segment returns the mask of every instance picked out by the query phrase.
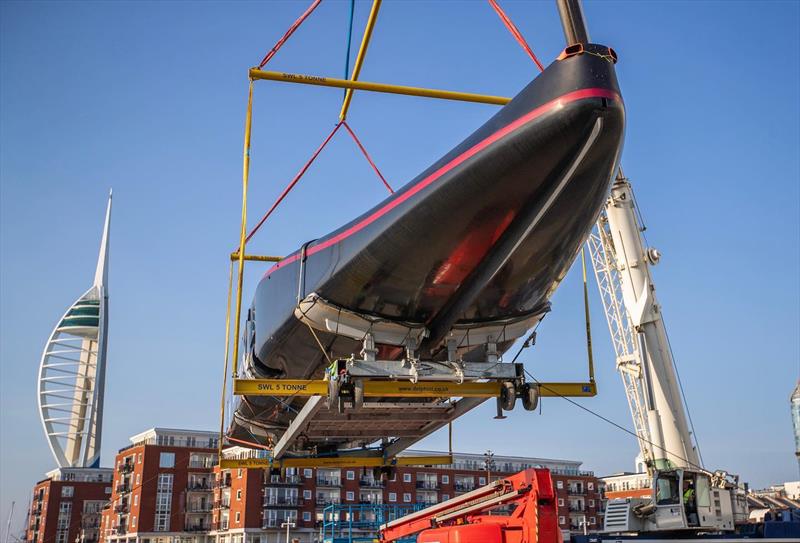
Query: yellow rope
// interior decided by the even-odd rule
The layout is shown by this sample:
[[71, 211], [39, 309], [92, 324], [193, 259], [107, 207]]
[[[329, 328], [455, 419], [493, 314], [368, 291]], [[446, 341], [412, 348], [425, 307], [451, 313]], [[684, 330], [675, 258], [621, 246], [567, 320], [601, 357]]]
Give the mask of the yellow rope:
[[583, 286], [584, 306], [586, 329], [587, 350], [589, 369], [589, 378], [590, 382], [594, 382], [594, 374], [593, 353], [591, 333], [591, 328], [587, 281], [586, 261], [584, 248], [582, 246], [581, 251], [581, 257], [583, 280]]
[[225, 409], [225, 404], [227, 389], [227, 376], [229, 360], [230, 335], [230, 316], [233, 280], [233, 261], [231, 261], [229, 269], [229, 285], [226, 308], [226, 321], [225, 340], [226, 338], [224, 361], [223, 381], [221, 399], [220, 433], [218, 445], [218, 459], [222, 460], [222, 452], [224, 437]]

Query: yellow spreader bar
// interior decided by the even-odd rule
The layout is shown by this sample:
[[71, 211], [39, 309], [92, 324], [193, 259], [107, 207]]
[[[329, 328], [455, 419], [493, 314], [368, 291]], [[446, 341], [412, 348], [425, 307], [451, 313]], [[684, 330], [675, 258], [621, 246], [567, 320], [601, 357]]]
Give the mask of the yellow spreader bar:
[[360, 90], [442, 99], [499, 105], [506, 105], [511, 99], [506, 97], [433, 89], [342, 79], [311, 75], [259, 70], [255, 68], [250, 68], [249, 73], [250, 80], [268, 80], [291, 83]]
[[[420, 381], [413, 383], [406, 381], [382, 381], [364, 379], [364, 397], [471, 397], [486, 398], [500, 396], [501, 385], [498, 381], [454, 383], [437, 381]], [[330, 388], [327, 380], [258, 379], [235, 379], [233, 385], [233, 393], [237, 395], [260, 396], [327, 396]], [[590, 397], [596, 395], [597, 391], [594, 381], [585, 383], [539, 383], [540, 397]]]
[[319, 457], [287, 458], [272, 460], [268, 458], [234, 459], [221, 459], [220, 464], [220, 469], [257, 468], [324, 467], [363, 467], [402, 466], [412, 466], [445, 465], [452, 464], [453, 458], [449, 455], [425, 456], [405, 456], [388, 459], [378, 456], [348, 456]]

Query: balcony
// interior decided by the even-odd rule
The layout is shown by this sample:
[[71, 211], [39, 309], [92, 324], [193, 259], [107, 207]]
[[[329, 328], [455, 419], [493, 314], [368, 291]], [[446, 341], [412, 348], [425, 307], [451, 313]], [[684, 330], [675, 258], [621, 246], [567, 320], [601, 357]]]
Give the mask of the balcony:
[[264, 498], [263, 505], [264, 507], [281, 506], [289, 506], [293, 507], [302, 506], [303, 502], [299, 500], [297, 496], [267, 496]]
[[472, 491], [476, 488], [475, 487], [474, 483], [464, 483], [456, 482], [454, 486], [456, 492], [467, 492]]
[[571, 505], [568, 507], [569, 511], [569, 512], [574, 513], [585, 512], [586, 510], [585, 506], [579, 505]]
[[196, 524], [192, 525], [188, 525], [184, 527], [184, 531], [187, 532], [205, 532], [209, 530], [209, 526], [208, 526], [201, 524]]
[[324, 478], [318, 477], [316, 480], [316, 485], [319, 486], [333, 487], [337, 487], [341, 486], [341, 478]]
[[96, 529], [100, 527], [100, 523], [99, 519], [82, 519], [81, 523], [81, 527], [85, 529]]
[[214, 487], [217, 488], [226, 488], [231, 486], [231, 482], [232, 480], [230, 476], [228, 476], [218, 480], [214, 483]]
[[126, 462], [121, 464], [118, 468], [118, 472], [123, 474], [130, 473], [134, 471], [134, 464], [131, 462]]
[[221, 531], [228, 530], [228, 520], [224, 520], [222, 521], [213, 523], [212, 526], [214, 531]]
[[124, 524], [119, 526], [118, 525], [114, 531], [117, 535], [123, 535], [127, 533], [127, 528]]
[[418, 480], [416, 483], [416, 488], [426, 490], [439, 490], [441, 485], [435, 480]]
[[129, 483], [125, 483], [121, 484], [118, 484], [116, 488], [116, 492], [119, 494], [125, 494], [130, 492], [131, 491], [131, 487]]
[[380, 479], [375, 479], [371, 477], [360, 477], [359, 482], [360, 486], [371, 488], [384, 488], [384, 481]]
[[196, 492], [210, 492], [212, 489], [212, 484], [207, 481], [190, 481], [187, 486], [187, 491]]
[[204, 459], [194, 459], [190, 460], [189, 464], [189, 468], [210, 469], [215, 467], [216, 463], [216, 458], [206, 458]]
[[337, 504], [341, 503], [340, 497], [336, 496], [317, 496], [316, 501], [317, 505], [325, 506], [333, 504]]
[[129, 509], [129, 505], [126, 503], [122, 503], [114, 507], [114, 512], [117, 513], [125, 514], [127, 513]]
[[368, 505], [378, 505], [383, 504], [383, 496], [370, 496], [364, 495], [359, 498], [359, 504]]
[[230, 509], [230, 501], [229, 499], [227, 500], [215, 501], [213, 507], [215, 509]]
[[210, 503], [189, 503], [186, 507], [186, 513], [207, 513], [211, 512], [212, 508]]
[[568, 493], [574, 495], [585, 495], [586, 491], [584, 487], [570, 486], [568, 488]]
[[265, 478], [265, 484], [270, 485], [301, 485], [301, 478], [297, 475], [287, 475], [284, 477], [279, 476], [281, 475], [274, 474], [267, 477], [269, 479]]

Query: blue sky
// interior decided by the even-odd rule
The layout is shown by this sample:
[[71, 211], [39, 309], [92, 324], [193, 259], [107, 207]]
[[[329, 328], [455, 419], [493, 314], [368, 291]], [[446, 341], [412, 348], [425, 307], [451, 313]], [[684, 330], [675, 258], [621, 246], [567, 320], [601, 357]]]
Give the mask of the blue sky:
[[[19, 526], [32, 484], [54, 465], [38, 419], [35, 390], [40, 351], [56, 319], [91, 284], [108, 188], [114, 188], [110, 273], [111, 321], [103, 454], [106, 464], [131, 435], [155, 425], [214, 429], [218, 420], [228, 253], [237, 242], [242, 138], [248, 67], [255, 65], [306, 5], [302, 2], [187, 3], [5, 2], [0, 3], [0, 337], [0, 481], [0, 514], [5, 520], [11, 500], [17, 500]], [[623, 162], [646, 219], [648, 241], [665, 255], [654, 273], [706, 465], [739, 473], [757, 487], [798, 477], [787, 401], [800, 372], [799, 214], [800, 150], [800, 4], [793, 2], [585, 2], [592, 40], [613, 46], [620, 55], [618, 71], [629, 119]], [[361, 79], [513, 96], [537, 71], [485, 2], [385, 2]], [[455, 447], [461, 450], [579, 459], [600, 474], [631, 468], [636, 441], [559, 399], [549, 399], [540, 414], [518, 413], [496, 422], [489, 404], [455, 424]], [[496, 107], [356, 93], [349, 120], [390, 182], [401, 187], [493, 114]], [[342, 91], [260, 82], [255, 94], [250, 215], [258, 217], [336, 122]], [[251, 245], [254, 253], [284, 253], [335, 228], [383, 198], [385, 191], [347, 137], [341, 132]], [[522, 358], [543, 379], [581, 379], [585, 371], [579, 274], [572, 272], [557, 293], [536, 347]], [[326, 0], [271, 63], [273, 69], [336, 76], [343, 74], [347, 3]], [[597, 294], [591, 286], [599, 397], [580, 402], [625, 426], [631, 426]], [[554, 4], [505, 1], [504, 5], [543, 62], [554, 60], [564, 45]], [[263, 267], [248, 269], [245, 297], [248, 301]], [[358, 1], [355, 29], [362, 28], [370, 4]], [[445, 447], [446, 436], [434, 435], [424, 446]]]

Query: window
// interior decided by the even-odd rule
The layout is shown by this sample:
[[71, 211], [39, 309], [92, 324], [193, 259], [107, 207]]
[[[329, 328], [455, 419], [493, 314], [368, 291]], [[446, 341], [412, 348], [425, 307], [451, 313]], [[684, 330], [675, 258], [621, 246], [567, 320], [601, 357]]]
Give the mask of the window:
[[142, 453], [138, 453], [137, 458], [137, 463], [140, 464], [141, 464], [142, 460]]
[[484, 477], [479, 477], [479, 486], [484, 486], [486, 483], [486, 478]]
[[242, 478], [243, 474], [243, 470], [242, 468], [238, 468], [237, 473], [237, 478], [240, 479]]
[[305, 500], [309, 500], [312, 498], [312, 494], [311, 490], [303, 490], [303, 497]]
[[236, 497], [237, 501], [241, 501], [242, 495], [242, 490], [240, 489], [238, 489], [236, 493]]
[[395, 470], [392, 474], [391, 478], [389, 480], [393, 482], [395, 482], [397, 479], [397, 474]]
[[311, 520], [311, 513], [308, 511], [304, 511], [303, 513], [303, 517], [302, 517], [304, 522], [310, 522]]
[[590, 517], [589, 521], [590, 525], [595, 525], [596, 523], [596, 518], [594, 517]]
[[354, 480], [354, 471], [347, 471], [346, 474], [346, 479], [349, 480]]
[[670, 473], [661, 473], [657, 479], [656, 492], [656, 505], [664, 505], [679, 504], [680, 502], [679, 485], [678, 475]]
[[403, 476], [403, 482], [409, 483], [412, 481], [412, 477], [410, 473], [404, 473]]
[[307, 468], [303, 470], [303, 476], [306, 478], [310, 478], [313, 476], [313, 472], [312, 469]]
[[235, 514], [235, 523], [240, 523], [241, 518], [241, 514], [238, 510]]
[[138, 505], [138, 493], [133, 495], [133, 505], [136, 506]]
[[354, 499], [354, 492], [352, 491], [347, 491], [346, 494], [346, 500], [351, 501], [355, 500]]
[[74, 487], [72, 486], [63, 486], [61, 490], [61, 496], [64, 497], [73, 497], [74, 493]]
[[564, 523], [565, 525], [565, 517], [563, 516], [559, 516], [559, 524], [563, 525]]
[[559, 507], [563, 507], [564, 505], [564, 500], [563, 498], [559, 498], [558, 501], [558, 505]]
[[449, 484], [449, 476], [447, 475], [443, 475], [442, 474], [441, 479], [442, 484]]
[[110, 495], [112, 492], [112, 487], [105, 487], [104, 492], [106, 494]]
[[131, 527], [134, 528], [136, 527], [136, 516], [132, 516], [131, 521]]
[[556, 484], [558, 490], [559, 489], [563, 489], [563, 481], [559, 480]]
[[137, 473], [136, 476], [135, 480], [135, 484], [138, 485], [140, 482], [140, 474]]
[[589, 507], [593, 507], [595, 506], [595, 502], [594, 499], [590, 499], [589, 502]]
[[[170, 530], [170, 516], [173, 481], [173, 474], [169, 473], [162, 473], [158, 475], [155, 514], [154, 530], [166, 532]], [[168, 453], [172, 455], [174, 461], [174, 454]]]
[[161, 452], [160, 455], [159, 467], [164, 468], [173, 468], [175, 464], [175, 453], [167, 452]]
[[394, 492], [389, 492], [388, 497], [389, 501], [392, 502], [396, 502], [397, 498], [397, 494]]
[[594, 488], [594, 483], [592, 482], [588, 482], [587, 485], [588, 490], [593, 490]]
[[409, 493], [404, 493], [403, 496], [403, 501], [407, 503], [410, 503], [411, 501], [411, 494]]
[[450, 498], [449, 494], [442, 494], [442, 501], [446, 501], [450, 499]]

